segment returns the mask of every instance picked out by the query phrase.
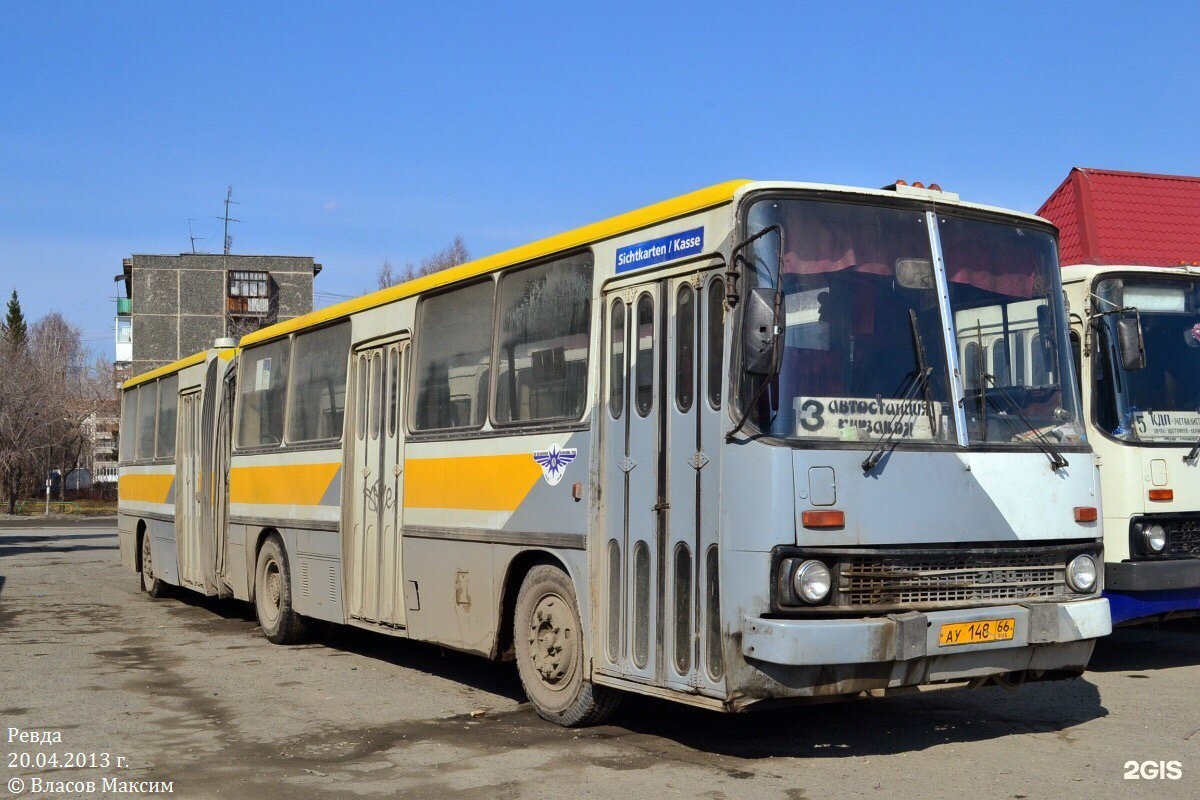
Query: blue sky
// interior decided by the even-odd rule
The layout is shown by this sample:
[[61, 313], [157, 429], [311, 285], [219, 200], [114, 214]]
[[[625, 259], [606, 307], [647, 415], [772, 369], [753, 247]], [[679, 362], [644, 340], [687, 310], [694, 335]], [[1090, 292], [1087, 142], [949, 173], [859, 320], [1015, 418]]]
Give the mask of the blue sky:
[[351, 296], [370, 288], [379, 263], [418, 260], [461, 234], [474, 254], [482, 255], [732, 177], [811, 180], [879, 187], [897, 178], [937, 182], [967, 199], [1033, 211], [1074, 165], [1200, 175], [1200, 5], [1134, 4], [780, 3], [615, 4], [586, 9], [569, 4], [20, 3], [0, 1], [0, 291], [16, 285], [30, 318], [57, 308], [81, 326], [99, 351], [110, 354], [115, 275], [132, 252], [181, 252], [188, 249], [188, 219], [208, 250], [219, 251], [221, 202], [230, 183], [237, 199], [234, 252], [309, 254], [325, 265], [317, 291]]

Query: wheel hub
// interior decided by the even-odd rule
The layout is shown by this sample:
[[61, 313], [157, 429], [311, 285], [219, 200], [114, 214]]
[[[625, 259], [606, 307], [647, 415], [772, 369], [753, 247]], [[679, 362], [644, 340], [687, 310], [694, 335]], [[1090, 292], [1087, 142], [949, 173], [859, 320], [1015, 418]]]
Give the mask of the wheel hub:
[[274, 563], [268, 565], [265, 583], [267, 595], [268, 604], [271, 609], [275, 610], [279, 608], [281, 599], [281, 583], [279, 573]]
[[556, 688], [569, 682], [574, 670], [577, 639], [574, 627], [574, 615], [563, 599], [555, 595], [547, 595], [540, 600], [534, 610], [531, 621], [529, 635], [531, 662], [545, 684]]

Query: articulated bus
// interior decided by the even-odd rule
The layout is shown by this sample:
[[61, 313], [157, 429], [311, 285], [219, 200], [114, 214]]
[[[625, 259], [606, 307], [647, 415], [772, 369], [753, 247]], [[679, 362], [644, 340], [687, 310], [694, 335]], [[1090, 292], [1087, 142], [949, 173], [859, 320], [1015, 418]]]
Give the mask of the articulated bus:
[[[1039, 218], [962, 202], [954, 193], [897, 184], [878, 191], [802, 183], [738, 181], [722, 184], [286, 321], [127, 382], [119, 528], [123, 558], [152, 595], [171, 585], [252, 602], [268, 639], [297, 642], [313, 618], [431, 642], [495, 659], [512, 659], [535, 710], [562, 725], [598, 723], [625, 693], [642, 693], [733, 712], [767, 701], [883, 694], [928, 685], [1004, 683], [1077, 676], [1111, 623], [1102, 585], [1097, 474], [1078, 411], [1053, 228]], [[959, 347], [964, 331], [1016, 309], [1038, 322], [1045, 376], [1036, 384], [985, 385], [965, 374]]]
[[1200, 613], [1200, 390], [1200, 269], [1190, 265], [1173, 268], [1077, 265], [1063, 268], [1063, 280], [1071, 311], [1072, 339], [1079, 343], [1084, 417], [1099, 463], [1104, 496], [1105, 582], [1114, 623]]

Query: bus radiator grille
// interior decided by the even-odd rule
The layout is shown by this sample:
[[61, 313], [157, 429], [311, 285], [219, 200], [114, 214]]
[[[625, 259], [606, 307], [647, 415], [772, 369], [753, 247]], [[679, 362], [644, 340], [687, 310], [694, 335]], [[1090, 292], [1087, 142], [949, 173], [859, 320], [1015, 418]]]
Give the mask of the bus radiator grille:
[[1166, 556], [1183, 557], [1200, 557], [1200, 519], [1192, 518], [1171, 520], [1166, 526], [1168, 539], [1166, 551]]
[[1002, 553], [993, 555], [949, 553], [937, 556], [924, 555], [914, 558], [893, 555], [855, 557], [838, 563], [837, 605], [870, 607], [955, 604], [1065, 598], [1073, 595], [1065, 583], [1065, 563], [1056, 556], [1042, 553]]

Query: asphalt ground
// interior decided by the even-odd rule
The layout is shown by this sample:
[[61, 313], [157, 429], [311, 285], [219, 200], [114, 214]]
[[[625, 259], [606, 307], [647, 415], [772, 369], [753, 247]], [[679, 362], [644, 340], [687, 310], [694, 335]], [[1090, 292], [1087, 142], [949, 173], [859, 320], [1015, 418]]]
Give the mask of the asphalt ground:
[[[1082, 679], [1004, 689], [962, 690], [775, 710], [729, 716], [641, 698], [629, 698], [611, 725], [570, 731], [542, 722], [524, 701], [513, 667], [364, 631], [323, 625], [307, 645], [280, 648], [261, 638], [250, 606], [183, 593], [156, 602], [139, 591], [136, 576], [120, 567], [112, 520], [0, 523], [0, 797], [135, 796], [154, 788], [185, 798], [461, 797], [474, 798], [824, 798], [1192, 798], [1200, 796], [1200, 622], [1189, 620], [1121, 630], [1099, 644], [1089, 672]], [[1158, 762], [1178, 762], [1178, 778], [1149, 776], [1173, 771]], [[65, 769], [68, 754], [85, 766]]]

